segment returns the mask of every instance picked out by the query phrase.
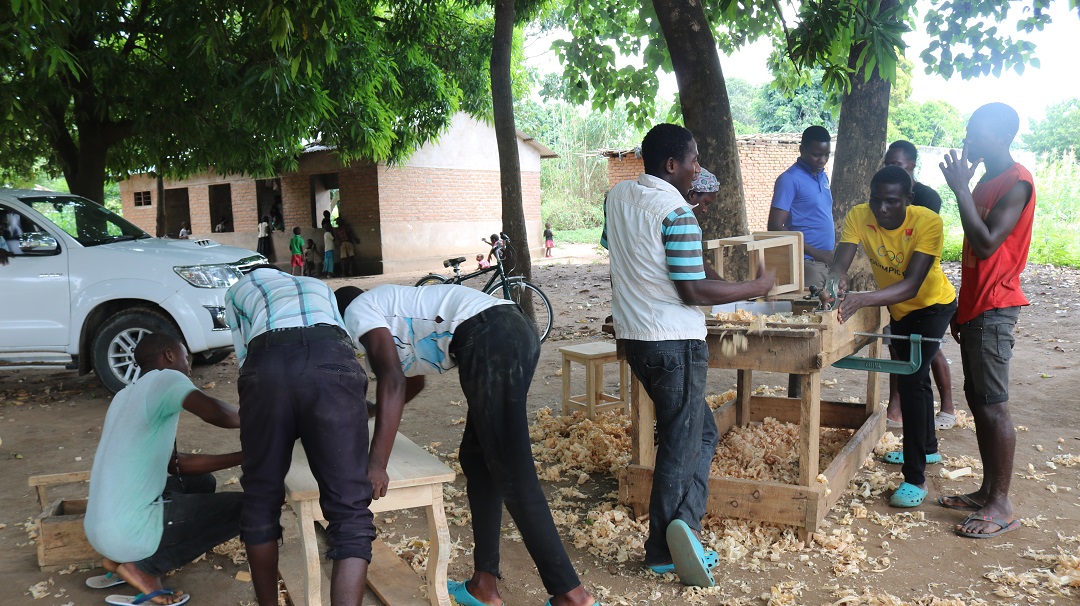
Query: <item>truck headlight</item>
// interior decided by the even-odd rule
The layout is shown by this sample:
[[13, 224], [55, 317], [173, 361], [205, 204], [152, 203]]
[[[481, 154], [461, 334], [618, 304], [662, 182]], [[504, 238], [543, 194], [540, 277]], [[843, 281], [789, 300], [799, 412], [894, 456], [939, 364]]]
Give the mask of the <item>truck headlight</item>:
[[178, 275], [194, 287], [201, 288], [227, 288], [234, 284], [242, 277], [239, 271], [235, 266], [228, 264], [216, 264], [212, 265], [178, 266], [173, 268]]

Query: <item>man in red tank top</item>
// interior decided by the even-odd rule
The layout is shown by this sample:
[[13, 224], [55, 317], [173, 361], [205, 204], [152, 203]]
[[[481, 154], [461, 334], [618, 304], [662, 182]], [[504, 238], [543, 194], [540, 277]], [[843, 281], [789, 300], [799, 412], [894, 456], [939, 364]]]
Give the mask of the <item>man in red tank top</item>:
[[[938, 503], [947, 508], [974, 512], [954, 528], [958, 535], [974, 538], [990, 538], [1015, 529], [1020, 525], [1008, 496], [1015, 450], [1015, 432], [1008, 406], [1008, 372], [1014, 339], [1013, 334], [1021, 306], [1029, 305], [1020, 288], [1020, 274], [1026, 265], [1036, 198], [1033, 179], [1028, 170], [1014, 161], [1008, 149], [1019, 128], [1019, 117], [1013, 108], [997, 102], [981, 106], [969, 120], [962, 155], [951, 150], [940, 167], [956, 198], [965, 235], [958, 309], [952, 325], [952, 334], [960, 344], [965, 381], [965, 394], [974, 419], [984, 470], [982, 486], [974, 493], [942, 497]], [[972, 192], [968, 186], [980, 161], [987, 170]]]

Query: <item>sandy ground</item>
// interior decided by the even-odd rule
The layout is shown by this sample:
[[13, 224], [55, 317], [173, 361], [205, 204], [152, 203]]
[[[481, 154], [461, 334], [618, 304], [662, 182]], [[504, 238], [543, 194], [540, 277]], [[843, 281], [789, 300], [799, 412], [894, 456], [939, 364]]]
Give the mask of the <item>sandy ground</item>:
[[[1023, 528], [995, 540], [979, 541], [956, 537], [949, 530], [963, 515], [930, 504], [940, 495], [975, 489], [980, 478], [974, 430], [960, 427], [939, 433], [941, 448], [955, 467], [975, 462], [975, 475], [954, 480], [939, 478], [935, 466], [929, 469], [930, 496], [922, 507], [907, 513], [888, 507], [887, 496], [844, 496], [816, 541], [798, 546], [790, 529], [716, 521], [706, 539], [725, 556], [718, 569], [719, 588], [703, 595], [641, 570], [641, 532], [613, 509], [617, 482], [609, 473], [594, 473], [579, 486], [579, 473], [563, 473], [563, 481], [545, 482], [573, 560], [586, 585], [610, 604], [721, 604], [1078, 603], [1080, 572], [1075, 571], [1080, 537], [1079, 427], [1075, 419], [1075, 397], [1080, 391], [1077, 344], [1080, 309], [1079, 272], [1033, 265], [1025, 275], [1025, 289], [1034, 304], [1021, 314], [1012, 371], [1013, 411], [1018, 437], [1013, 497]], [[110, 397], [94, 378], [58, 371], [7, 371], [0, 378], [0, 604], [82, 605], [102, 603], [107, 591], [87, 590], [83, 581], [96, 571], [41, 572], [36, 565], [36, 546], [23, 526], [40, 511], [26, 479], [32, 475], [89, 469]], [[557, 248], [555, 260], [537, 259], [533, 278], [551, 297], [556, 313], [555, 336], [545, 343], [531, 391], [530, 411], [558, 407], [561, 387], [559, 346], [598, 338], [601, 322], [611, 311], [606, 258], [587, 245], [565, 245]], [[452, 463], [465, 411], [455, 372], [429, 379], [429, 388], [406, 409], [401, 431]], [[234, 578], [245, 566], [213, 554], [176, 572], [166, 583], [194, 594], [192, 604], [250, 604], [254, 599], [250, 584]], [[503, 597], [509, 605], [543, 604], [547, 595], [508, 515], [503, 544]], [[425, 554], [426, 523], [413, 512], [377, 517], [381, 536], [415, 562]], [[459, 579], [471, 571], [471, 536], [466, 519], [462, 476], [446, 493], [452, 533], [456, 546], [450, 576]], [[178, 437], [181, 449], [223, 453], [238, 447], [238, 433], [209, 427], [191, 415], [184, 415]], [[195, 383], [225, 401], [237, 403], [235, 358], [215, 366], [195, 368]], [[862, 393], [865, 374], [833, 369], [826, 372], [823, 395], [833, 398]], [[899, 482], [896, 468], [878, 464], [856, 477], [858, 487]], [[965, 412], [958, 347], [950, 341], [944, 347], [953, 369], [954, 398]], [[333, 281], [369, 287], [381, 283], [412, 284], [422, 273]], [[710, 371], [710, 392], [721, 393], [735, 384], [732, 371]], [[628, 546], [621, 556], [585, 536], [605, 535]], [[755, 382], [773, 387], [786, 384], [785, 377], [755, 372]], [[56, 496], [84, 496], [85, 485], [53, 491]], [[40, 600], [31, 598], [30, 587], [40, 583], [48, 590]], [[236, 469], [217, 474], [227, 484], [240, 473]], [[284, 549], [298, 549], [295, 540], [287, 540]], [[1073, 580], [1062, 576], [1072, 565]]]

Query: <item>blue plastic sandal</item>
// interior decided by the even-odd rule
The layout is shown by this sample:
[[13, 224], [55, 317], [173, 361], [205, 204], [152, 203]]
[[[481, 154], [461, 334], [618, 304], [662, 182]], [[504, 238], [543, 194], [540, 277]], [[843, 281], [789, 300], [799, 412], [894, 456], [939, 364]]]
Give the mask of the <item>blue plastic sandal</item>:
[[468, 592], [466, 585], [466, 581], [448, 581], [447, 586], [449, 594], [456, 602], [460, 606], [487, 606], [486, 604], [478, 600]]
[[[703, 564], [710, 570], [716, 567], [719, 561], [719, 557], [717, 552], [710, 550], [706, 550]], [[648, 565], [647, 568], [653, 572], [660, 575], [670, 573], [675, 571], [674, 564], [667, 564], [663, 565]]]
[[897, 489], [890, 498], [890, 505], [894, 507], [907, 508], [912, 508], [921, 505], [928, 493], [928, 491], [920, 488], [904, 481]]
[[[904, 455], [902, 451], [892, 451], [882, 456], [881, 460], [886, 463], [891, 464], [897, 464], [902, 465], [904, 462]], [[926, 454], [926, 464], [937, 464], [942, 462], [942, 455], [939, 453]]]
[[686, 523], [681, 520], [673, 520], [666, 529], [666, 540], [673, 559], [674, 570], [684, 585], [709, 588], [715, 586], [715, 581], [705, 563], [705, 552], [700, 542]]

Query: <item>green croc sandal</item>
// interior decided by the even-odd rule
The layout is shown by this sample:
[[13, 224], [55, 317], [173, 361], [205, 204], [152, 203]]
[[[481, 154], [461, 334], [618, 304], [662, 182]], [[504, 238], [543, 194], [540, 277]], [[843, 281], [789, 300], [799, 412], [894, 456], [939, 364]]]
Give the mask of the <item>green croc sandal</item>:
[[[904, 462], [904, 455], [902, 451], [894, 451], [885, 454], [881, 459], [884, 463], [902, 465]], [[942, 462], [942, 455], [939, 453], [926, 454], [926, 464], [938, 464]]]
[[928, 491], [911, 484], [904, 482], [897, 489], [890, 498], [890, 505], [894, 507], [905, 508], [912, 508], [921, 505], [928, 493]]

